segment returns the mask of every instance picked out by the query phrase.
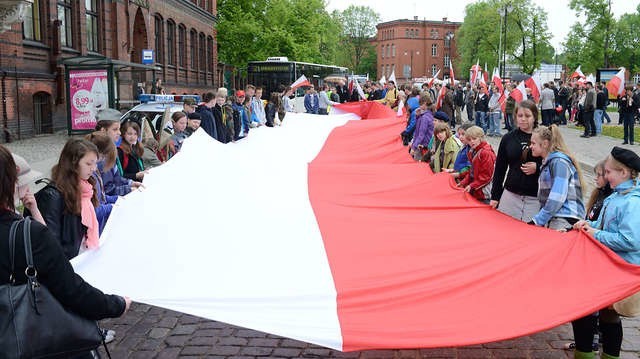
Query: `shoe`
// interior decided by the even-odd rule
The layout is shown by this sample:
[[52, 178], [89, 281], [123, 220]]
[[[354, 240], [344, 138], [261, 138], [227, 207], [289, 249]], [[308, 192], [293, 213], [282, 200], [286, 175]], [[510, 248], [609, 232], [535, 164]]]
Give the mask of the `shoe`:
[[634, 145], [634, 142], [630, 142], [630, 145]]
[[579, 136], [582, 138], [588, 138], [591, 136], [587, 135], [584, 134]]
[[626, 141], [621, 144], [624, 145], [628, 144], [628, 142]]
[[113, 330], [111, 330], [105, 329], [103, 327], [102, 332], [104, 338], [104, 342], [107, 344], [111, 342], [115, 339], [115, 334], [117, 333]]
[[575, 342], [568, 342], [570, 343], [565, 343], [563, 347], [566, 350], [574, 350], [575, 348]]

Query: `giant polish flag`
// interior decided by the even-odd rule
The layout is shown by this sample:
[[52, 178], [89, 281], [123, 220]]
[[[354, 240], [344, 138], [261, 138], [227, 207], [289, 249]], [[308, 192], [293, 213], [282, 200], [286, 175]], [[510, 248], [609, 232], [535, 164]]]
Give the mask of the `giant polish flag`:
[[227, 144], [217, 143], [200, 130], [186, 140], [179, 154], [144, 177], [145, 189], [128, 194], [116, 204], [102, 236], [100, 249], [83, 253], [72, 261], [77, 271], [92, 284], [105, 291], [130, 296], [133, 300], [344, 351], [385, 348], [421, 348], [459, 346], [507, 339], [545, 330], [588, 314], [640, 290], [640, 267], [631, 265], [581, 231], [562, 233], [521, 223], [481, 203], [457, 187], [448, 173], [432, 174], [426, 164], [413, 162], [397, 135], [405, 126], [390, 109], [369, 101], [335, 106], [343, 111], [369, 115], [365, 121], [352, 114], [322, 116], [289, 113], [281, 127], [253, 129], [247, 139]]

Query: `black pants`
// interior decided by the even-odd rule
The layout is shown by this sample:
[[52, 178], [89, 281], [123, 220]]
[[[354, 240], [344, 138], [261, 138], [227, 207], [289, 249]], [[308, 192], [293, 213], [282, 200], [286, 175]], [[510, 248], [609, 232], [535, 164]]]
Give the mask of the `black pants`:
[[585, 110], [583, 113], [583, 119], [585, 128], [584, 135], [587, 136], [596, 136], [596, 132], [594, 115], [594, 111], [589, 111]]
[[613, 309], [604, 309], [599, 312], [599, 317], [595, 314], [589, 315], [578, 319], [572, 322], [573, 331], [577, 350], [581, 352], [592, 352], [592, 348], [595, 330], [598, 329], [601, 333], [602, 344], [603, 352], [609, 355], [617, 357], [620, 353], [623, 335], [623, 331], [621, 321], [619, 316]]
[[635, 123], [634, 114], [632, 113], [624, 113], [620, 114], [620, 116], [621, 120], [622, 118], [624, 129], [624, 142], [627, 142], [633, 144], [634, 142], [634, 121]]

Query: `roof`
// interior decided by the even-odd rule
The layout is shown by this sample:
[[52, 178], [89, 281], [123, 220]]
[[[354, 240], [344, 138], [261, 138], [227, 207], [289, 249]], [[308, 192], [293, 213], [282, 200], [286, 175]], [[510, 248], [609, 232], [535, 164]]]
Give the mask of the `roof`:
[[139, 70], [154, 70], [158, 71], [162, 70], [160, 67], [124, 61], [96, 55], [88, 55], [86, 56], [79, 56], [62, 59], [58, 62], [66, 67], [81, 68], [110, 67], [113, 66], [114, 71], [122, 71], [126, 69], [130, 71]]
[[448, 27], [458, 27], [462, 25], [462, 22], [447, 21], [419, 19], [413, 20], [415, 19], [398, 19], [390, 21], [379, 23], [376, 26], [377, 28], [386, 27], [397, 25], [406, 25], [410, 24], [415, 25], [424, 25], [422, 24]]

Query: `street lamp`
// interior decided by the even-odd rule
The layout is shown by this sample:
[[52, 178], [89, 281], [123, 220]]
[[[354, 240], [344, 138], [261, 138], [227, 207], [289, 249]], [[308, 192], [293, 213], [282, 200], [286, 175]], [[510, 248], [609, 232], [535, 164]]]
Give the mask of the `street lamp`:
[[452, 45], [451, 44], [454, 37], [454, 33], [450, 31], [446, 34], [446, 35], [448, 55], [448, 60], [449, 64], [444, 63], [445, 67], [448, 65], [448, 69], [449, 77], [451, 77], [451, 70], [450, 72], [451, 67], [451, 63], [452, 59], [451, 54], [451, 49]]
[[[404, 73], [409, 76], [406, 77], [408, 81], [412, 79], [413, 78], [412, 73], [413, 63], [413, 59], [414, 51], [412, 50], [408, 50], [410, 51], [404, 51], [404, 55], [406, 56], [409, 55], [410, 57], [410, 65], [409, 69], [408, 74]], [[416, 55], [420, 55], [420, 52], [418, 51], [415, 52]]]
[[501, 25], [502, 28], [501, 41], [500, 47], [502, 51], [502, 60], [500, 66], [500, 74], [502, 78], [505, 78], [506, 66], [506, 55], [507, 33], [507, 19], [508, 13], [513, 11], [513, 7], [510, 3], [506, 3], [499, 11], [501, 17], [503, 21]]

